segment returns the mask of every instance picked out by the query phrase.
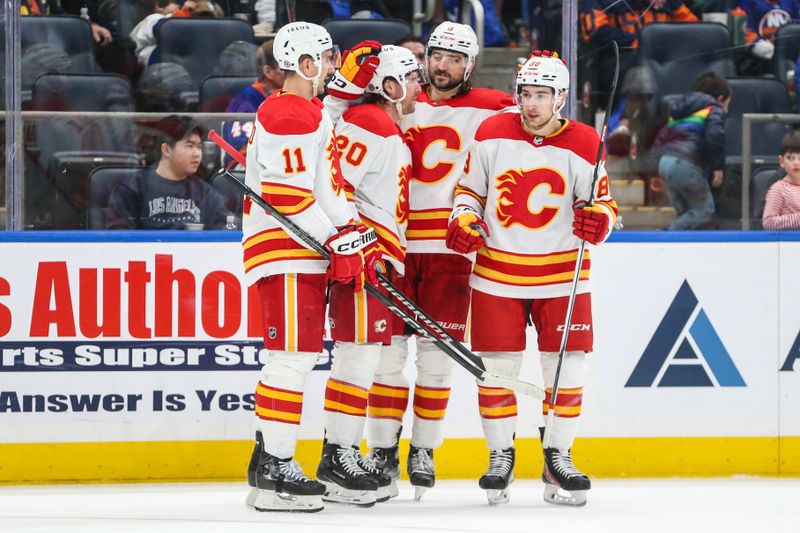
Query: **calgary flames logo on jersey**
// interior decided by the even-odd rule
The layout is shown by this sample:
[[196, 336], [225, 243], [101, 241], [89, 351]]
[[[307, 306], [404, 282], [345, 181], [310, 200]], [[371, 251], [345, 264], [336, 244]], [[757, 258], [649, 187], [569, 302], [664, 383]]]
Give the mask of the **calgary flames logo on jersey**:
[[326, 149], [328, 154], [327, 158], [330, 163], [330, 175], [331, 185], [336, 195], [338, 196], [344, 188], [345, 183], [340, 163], [340, 154], [336, 142], [336, 138], [334, 133], [332, 130], [330, 141]]
[[548, 196], [564, 196], [566, 189], [566, 182], [562, 175], [550, 168], [543, 167], [527, 170], [509, 169], [495, 179], [495, 186], [498, 192], [496, 211], [498, 219], [504, 227], [509, 227], [516, 223], [531, 229], [540, 229], [548, 225], [554, 218], [559, 210], [558, 206], [545, 205], [542, 201], [538, 209], [531, 206], [534, 195], [539, 187], [543, 186], [549, 188]]
[[[441, 125], [426, 127], [418, 127], [409, 128], [404, 134], [406, 142], [411, 150], [414, 173], [413, 178], [421, 182], [429, 184], [435, 183], [447, 177], [455, 166], [454, 160], [458, 157], [462, 145], [460, 135], [452, 127]], [[435, 165], [429, 167], [425, 164], [427, 151], [436, 144], [441, 145], [439, 154], [427, 155], [427, 160]]]
[[405, 165], [400, 168], [398, 175], [398, 182], [399, 190], [398, 199], [396, 207], [396, 218], [399, 224], [407, 223], [409, 210], [409, 179], [411, 175], [411, 165]]

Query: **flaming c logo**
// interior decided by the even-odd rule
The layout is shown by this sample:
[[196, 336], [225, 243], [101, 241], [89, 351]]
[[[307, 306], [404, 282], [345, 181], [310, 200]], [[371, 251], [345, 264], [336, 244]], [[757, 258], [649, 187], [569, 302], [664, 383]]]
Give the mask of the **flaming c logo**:
[[544, 187], [549, 188], [548, 196], [564, 196], [566, 189], [566, 182], [562, 175], [550, 168], [543, 167], [527, 170], [509, 169], [495, 179], [495, 186], [498, 192], [496, 211], [498, 219], [504, 227], [509, 227], [516, 223], [531, 229], [540, 229], [548, 225], [556, 215], [559, 209], [557, 206], [542, 205], [537, 211], [531, 209], [531, 200], [538, 187]]
[[396, 216], [398, 223], [402, 224], [408, 221], [409, 203], [409, 180], [411, 173], [411, 165], [405, 165], [399, 170], [398, 177], [399, 193], [396, 208]]
[[338, 147], [337, 147], [335, 134], [332, 131], [331, 139], [326, 149], [328, 154], [327, 158], [330, 162], [330, 175], [331, 185], [336, 195], [338, 196], [344, 188], [344, 179], [340, 164], [340, 155]]
[[405, 139], [412, 153], [412, 163], [414, 171], [414, 179], [429, 184], [435, 183], [447, 177], [455, 166], [455, 162], [449, 162], [441, 157], [437, 158], [428, 157], [428, 161], [436, 161], [436, 165], [429, 167], [425, 165], [426, 153], [433, 145], [438, 143], [442, 144], [444, 150], [452, 152], [451, 159], [455, 159], [460, 151], [462, 146], [461, 139], [457, 131], [448, 126], [440, 125], [426, 127], [417, 127], [409, 128], [405, 133]]

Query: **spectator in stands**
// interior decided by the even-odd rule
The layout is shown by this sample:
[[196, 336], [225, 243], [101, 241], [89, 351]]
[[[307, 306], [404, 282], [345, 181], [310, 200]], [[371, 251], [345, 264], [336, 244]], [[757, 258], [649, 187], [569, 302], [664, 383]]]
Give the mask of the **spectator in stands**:
[[136, 45], [136, 54], [141, 65], [145, 66], [157, 62], [158, 58], [156, 46], [157, 44], [155, 35], [157, 27], [165, 20], [170, 17], [222, 17], [224, 13], [219, 6], [210, 0], [185, 0], [180, 7], [177, 0], [155, 0], [153, 12], [136, 25], [130, 33], [130, 37]]
[[[678, 216], [669, 229], [678, 230], [710, 228], [715, 209], [711, 188], [721, 187], [723, 180], [725, 137], [725, 117], [731, 97], [731, 90], [727, 81], [714, 72], [710, 71], [698, 76], [693, 83], [692, 92], [685, 95], [673, 106], [667, 125], [660, 132], [656, 140], [656, 145], [662, 155], [659, 162], [659, 173], [666, 187], [668, 196]], [[708, 174], [711, 170], [711, 182], [709, 187]]]
[[145, 66], [150, 63], [150, 56], [156, 47], [155, 28], [158, 23], [171, 16], [190, 16], [196, 6], [193, 0], [186, 0], [182, 6], [179, 5], [177, 0], [156, 0], [153, 6], [153, 13], [147, 16], [134, 27], [130, 34], [130, 37], [136, 45], [136, 55], [141, 65]]
[[[614, 40], [620, 48], [620, 79], [623, 80], [628, 69], [638, 64], [638, 50], [641, 28], [648, 24], [658, 22], [697, 22], [698, 19], [681, 0], [630, 0], [621, 2], [617, 0], [586, 0], [579, 3], [579, 22], [582, 39], [598, 51], [608, 46]], [[614, 68], [614, 55], [606, 50], [605, 53], [593, 54], [596, 59], [593, 67], [597, 73], [597, 91], [606, 94], [610, 89]]]
[[[261, 77], [243, 90], [232, 99], [226, 109], [226, 113], [256, 113], [260, 105], [269, 95], [283, 87], [285, 72], [281, 70], [273, 54], [273, 40], [267, 40], [259, 47], [257, 53], [257, 64]], [[244, 155], [246, 154], [247, 144], [252, 132], [253, 121], [230, 121], [223, 125], [223, 136], [227, 141]], [[229, 169], [236, 166], [236, 162], [229, 156], [225, 154], [223, 162], [224, 166]]]
[[786, 176], [772, 184], [767, 193], [762, 219], [763, 228], [767, 230], [800, 230], [800, 131], [794, 131], [785, 135], [781, 142], [779, 161], [780, 166], [786, 171]]
[[187, 117], [172, 115], [161, 120], [158, 125], [161, 136], [159, 145], [161, 157], [156, 167], [147, 172], [136, 174], [134, 179], [122, 182], [112, 193], [109, 199], [110, 229], [224, 229], [226, 222], [227, 211], [220, 196], [210, 185], [194, 175], [200, 165], [202, 157], [202, 128]]
[[774, 53], [774, 40], [780, 27], [789, 23], [794, 19], [800, 19], [800, 0], [739, 0], [738, 5], [746, 13], [746, 22], [745, 41], [749, 46], [750, 57], [751, 61], [742, 65], [743, 74], [758, 75], [772, 72], [772, 60]]
[[420, 64], [425, 65], [426, 63], [425, 53], [426, 47], [426, 43], [420, 36], [410, 35], [399, 40], [394, 43], [395, 45], [404, 47], [410, 50], [414, 55]]

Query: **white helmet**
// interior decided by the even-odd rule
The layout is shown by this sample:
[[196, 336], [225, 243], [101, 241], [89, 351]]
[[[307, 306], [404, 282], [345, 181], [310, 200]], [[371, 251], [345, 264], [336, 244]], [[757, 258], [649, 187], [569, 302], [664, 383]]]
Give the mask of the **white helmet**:
[[556, 95], [568, 90], [570, 85], [570, 78], [569, 71], [564, 61], [560, 58], [556, 52], [534, 50], [519, 70], [516, 77], [516, 90], [518, 94], [522, 86], [527, 85], [533, 85], [549, 87], [554, 89]]
[[[417, 73], [421, 84], [425, 83], [425, 77], [427, 73], [423, 66], [418, 63], [413, 53], [405, 47], [390, 45], [383, 45], [378, 56], [380, 63], [366, 89], [367, 93], [377, 94], [390, 101], [399, 101], [404, 99], [406, 95], [407, 76], [412, 73]], [[393, 100], [384, 90], [383, 83], [386, 78], [392, 78], [400, 84], [403, 90], [402, 97]]]
[[287, 24], [280, 28], [275, 37], [273, 47], [273, 54], [280, 68], [285, 70], [298, 72], [300, 59], [303, 55], [310, 55], [318, 69], [321, 69], [323, 52], [333, 49], [332, 37], [322, 26], [302, 21]]
[[464, 77], [466, 81], [472, 69], [473, 63], [479, 52], [479, 46], [477, 37], [473, 29], [468, 25], [452, 22], [443, 22], [437, 26], [431, 34], [428, 41], [427, 48], [427, 55], [430, 56], [433, 48], [438, 48], [461, 53], [466, 55], [468, 62]]

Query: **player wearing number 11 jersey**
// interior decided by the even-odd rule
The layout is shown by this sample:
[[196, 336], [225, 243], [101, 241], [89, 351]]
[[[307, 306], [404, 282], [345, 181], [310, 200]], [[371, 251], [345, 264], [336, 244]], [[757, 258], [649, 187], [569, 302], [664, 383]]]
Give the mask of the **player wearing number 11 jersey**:
[[[473, 289], [471, 322], [472, 348], [484, 358], [487, 368], [516, 377], [522, 364], [526, 324], [529, 318], [536, 327], [547, 396], [543, 404], [546, 415], [553, 384], [580, 239], [596, 245], [606, 240], [617, 217], [617, 205], [612, 199], [604, 166], [600, 163], [596, 188], [591, 190], [600, 139], [593, 128], [558, 116], [569, 88], [569, 72], [557, 54], [535, 51], [517, 74], [517, 99], [521, 114], [505, 113], [486, 119], [477, 130], [465, 173], [458, 185], [447, 240], [449, 248], [461, 253], [478, 252], [470, 283]], [[580, 273], [572, 321], [561, 372], [550, 443], [545, 453], [545, 498], [549, 503], [583, 504], [591, 482], [573, 466], [570, 454], [581, 409], [586, 354], [592, 351], [593, 329], [589, 288], [590, 257], [586, 250]], [[508, 390], [479, 386], [479, 409], [490, 456], [490, 466], [479, 485], [488, 491], [490, 504], [507, 501], [515, 458], [514, 443], [517, 409], [515, 394]]]

